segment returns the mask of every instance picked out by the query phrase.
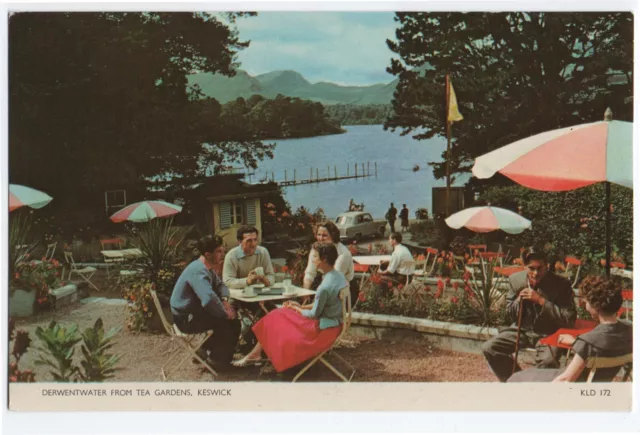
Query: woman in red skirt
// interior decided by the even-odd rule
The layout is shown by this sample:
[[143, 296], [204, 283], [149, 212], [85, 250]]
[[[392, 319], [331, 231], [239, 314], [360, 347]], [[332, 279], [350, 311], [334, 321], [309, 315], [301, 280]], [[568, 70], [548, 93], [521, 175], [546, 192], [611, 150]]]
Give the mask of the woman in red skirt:
[[315, 243], [312, 248], [319, 254], [313, 260], [318, 270], [323, 273], [323, 280], [317, 290], [313, 304], [304, 306], [292, 301], [285, 302], [283, 308], [273, 310], [264, 317], [252, 328], [258, 342], [252, 351], [241, 359], [232, 363], [236, 366], [242, 367], [260, 360], [263, 350], [278, 373], [297, 365], [328, 349], [338, 337], [342, 320], [342, 305], [339, 296], [341, 289], [349, 286], [343, 274], [333, 268], [339, 254], [333, 243]]

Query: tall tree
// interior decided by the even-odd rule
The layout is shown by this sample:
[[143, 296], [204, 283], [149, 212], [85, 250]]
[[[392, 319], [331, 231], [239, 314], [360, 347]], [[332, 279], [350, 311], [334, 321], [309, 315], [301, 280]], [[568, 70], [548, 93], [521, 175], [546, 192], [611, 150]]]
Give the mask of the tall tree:
[[203, 13], [16, 13], [9, 18], [9, 123], [10, 181], [45, 189], [54, 196], [81, 196], [83, 192], [95, 193], [167, 172], [186, 176], [198, 174], [202, 161], [219, 164], [228, 159], [238, 159], [253, 167], [257, 160], [270, 153], [271, 147], [246, 135], [234, 134], [217, 127], [216, 121], [221, 115], [220, 105], [213, 99], [203, 99], [197, 88], [188, 88], [186, 75], [194, 71], [210, 72], [233, 76], [236, 66], [235, 55], [249, 44], [240, 40], [234, 25], [235, 19], [245, 13], [222, 16]]
[[[475, 157], [519, 139], [544, 131], [576, 124], [602, 120], [605, 109], [611, 106], [615, 119], [632, 120], [633, 98], [633, 17], [631, 13], [519, 13], [397, 13], [395, 19], [399, 24], [396, 34], [397, 42], [388, 40], [387, 45], [397, 55], [387, 70], [400, 78], [393, 100], [394, 113], [384, 126], [421, 139], [445, 134], [445, 74], [451, 74], [464, 121], [455, 124], [453, 136], [452, 172], [465, 172], [469, 170]], [[437, 178], [444, 177], [444, 162], [433, 162], [434, 172]]]

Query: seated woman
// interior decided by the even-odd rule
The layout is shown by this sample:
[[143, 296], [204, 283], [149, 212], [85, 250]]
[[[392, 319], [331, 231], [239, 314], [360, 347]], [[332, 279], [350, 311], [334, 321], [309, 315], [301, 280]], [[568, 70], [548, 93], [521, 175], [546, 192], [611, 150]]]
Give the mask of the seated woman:
[[[632, 352], [632, 326], [618, 320], [617, 313], [622, 304], [621, 287], [617, 281], [596, 276], [589, 276], [582, 281], [581, 288], [581, 295], [586, 301], [586, 308], [594, 319], [599, 320], [599, 325], [591, 331], [575, 338], [568, 334], [560, 334], [559, 342], [572, 346], [575, 352], [575, 356], [565, 369], [530, 369], [515, 373], [507, 382], [586, 382], [589, 370], [585, 370], [586, 360], [590, 357], [613, 357], [625, 355]], [[610, 382], [619, 371], [621, 367], [597, 369], [593, 382]]]
[[[357, 280], [354, 280], [354, 268], [353, 259], [349, 249], [340, 242], [340, 232], [336, 225], [331, 221], [327, 221], [317, 225], [315, 229], [315, 234], [317, 242], [324, 243], [331, 243], [335, 245], [338, 253], [338, 257], [335, 264], [335, 269], [341, 272], [350, 284], [351, 294], [351, 298], [354, 303], [357, 296], [358, 288]], [[308, 264], [304, 274], [303, 285], [304, 289], [316, 289], [322, 280], [322, 276], [315, 265], [315, 258], [318, 254], [312, 249], [309, 254]]]
[[240, 360], [234, 361], [233, 366], [242, 367], [260, 360], [263, 349], [278, 373], [297, 365], [328, 349], [339, 335], [342, 318], [342, 305], [339, 296], [340, 290], [348, 285], [342, 273], [334, 268], [338, 255], [337, 249], [333, 243], [316, 243], [312, 248], [318, 253], [314, 258], [315, 265], [324, 275], [322, 282], [318, 288], [313, 305], [302, 306], [292, 301], [286, 302], [282, 308], [271, 311], [257, 323], [252, 328], [258, 342], [252, 351]]

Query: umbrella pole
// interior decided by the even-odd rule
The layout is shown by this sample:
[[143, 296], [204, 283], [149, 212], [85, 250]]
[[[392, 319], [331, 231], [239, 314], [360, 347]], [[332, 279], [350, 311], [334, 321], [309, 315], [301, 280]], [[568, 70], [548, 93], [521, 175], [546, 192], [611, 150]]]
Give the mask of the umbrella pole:
[[605, 255], [606, 257], [605, 262], [606, 277], [609, 278], [610, 276], [611, 260], [611, 218], [612, 220], [611, 211], [611, 189], [610, 182], [606, 181], [605, 184], [605, 192], [606, 214], [606, 246]]

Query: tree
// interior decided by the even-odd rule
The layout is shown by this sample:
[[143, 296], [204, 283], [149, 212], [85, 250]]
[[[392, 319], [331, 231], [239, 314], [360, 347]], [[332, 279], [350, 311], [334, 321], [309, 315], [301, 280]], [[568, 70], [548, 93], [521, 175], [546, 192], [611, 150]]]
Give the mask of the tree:
[[[545, 131], [571, 125], [602, 120], [605, 109], [611, 106], [615, 119], [632, 121], [633, 96], [633, 17], [631, 13], [519, 13], [397, 13], [395, 19], [399, 24], [396, 34], [397, 42], [387, 40], [388, 47], [397, 55], [387, 70], [399, 78], [393, 102], [394, 113], [384, 127], [421, 139], [445, 134], [445, 74], [451, 75], [464, 121], [456, 123], [453, 130], [451, 166], [452, 173], [469, 171], [474, 158], [519, 139]], [[432, 162], [437, 179], [444, 177], [444, 162]]]
[[209, 72], [232, 76], [237, 66], [234, 56], [250, 43], [241, 41], [233, 25], [237, 17], [248, 14], [226, 14], [226, 18], [205, 13], [18, 13], [10, 16], [9, 33], [10, 181], [45, 189], [55, 197], [72, 196], [87, 201], [86, 192], [101, 202], [101, 191], [125, 184], [131, 185], [158, 174], [169, 173], [180, 176], [200, 175], [202, 162], [219, 164], [236, 158], [255, 168], [257, 160], [269, 155], [272, 147], [250, 137], [219, 127], [220, 106], [214, 99], [203, 99], [197, 88], [188, 88], [186, 75], [194, 71]]

